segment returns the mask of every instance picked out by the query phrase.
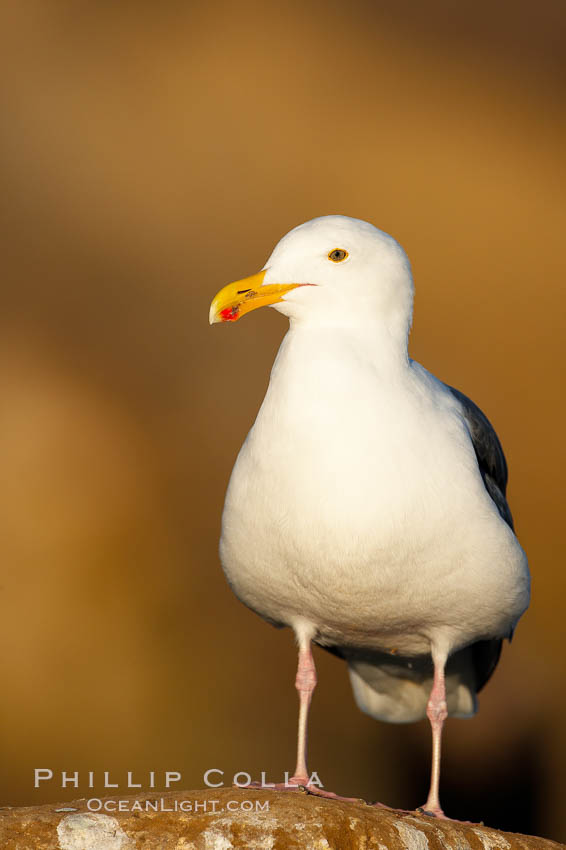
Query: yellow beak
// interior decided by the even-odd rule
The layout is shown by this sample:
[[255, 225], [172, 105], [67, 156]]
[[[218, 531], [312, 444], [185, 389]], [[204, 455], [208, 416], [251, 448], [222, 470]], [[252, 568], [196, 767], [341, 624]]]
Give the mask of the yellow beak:
[[242, 315], [262, 306], [273, 304], [281, 301], [284, 294], [300, 286], [309, 285], [296, 283], [284, 284], [271, 284], [263, 285], [266, 269], [254, 275], [229, 284], [220, 290], [214, 298], [210, 307], [209, 320], [210, 324], [221, 322], [232, 322], [238, 320]]

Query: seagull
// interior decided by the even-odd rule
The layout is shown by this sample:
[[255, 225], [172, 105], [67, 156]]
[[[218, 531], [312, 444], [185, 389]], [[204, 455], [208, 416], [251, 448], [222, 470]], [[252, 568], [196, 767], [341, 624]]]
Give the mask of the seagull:
[[413, 283], [409, 259], [396, 240], [367, 222], [337, 214], [316, 218], [293, 229], [279, 241], [261, 272], [222, 288], [211, 303], [209, 323], [232, 322], [261, 306], [270, 306], [289, 318], [290, 325], [275, 360], [265, 398], [233, 468], [223, 510], [219, 556], [228, 582], [238, 599], [271, 624], [293, 629], [298, 646], [296, 685], [299, 697], [297, 764], [288, 787], [311, 786], [306, 760], [307, 718], [317, 680], [312, 651], [313, 642], [346, 661], [355, 699], [362, 711], [383, 722], [406, 723], [429, 717], [432, 733], [431, 787], [423, 811], [444, 818], [439, 799], [441, 736], [446, 716], [469, 717], [477, 711], [477, 694], [491, 676], [499, 660], [503, 639], [509, 639], [529, 603], [529, 572], [526, 556], [514, 533], [512, 517], [506, 499], [507, 467], [500, 441], [484, 413], [460, 391], [440, 381], [407, 354], [412, 315]]

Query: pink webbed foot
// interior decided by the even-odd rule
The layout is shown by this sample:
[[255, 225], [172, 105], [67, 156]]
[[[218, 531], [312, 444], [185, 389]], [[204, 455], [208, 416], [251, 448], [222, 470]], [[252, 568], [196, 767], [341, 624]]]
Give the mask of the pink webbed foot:
[[245, 785], [234, 786], [232, 787], [259, 788], [265, 790], [290, 791], [307, 790], [310, 782], [310, 778], [306, 776], [296, 775], [283, 782], [273, 783], [265, 781], [261, 782], [254, 781]]
[[244, 786], [240, 785], [235, 787], [256, 788], [266, 790], [301, 792], [327, 799], [336, 800], [346, 802], [367, 802], [359, 798], [341, 796], [333, 792], [328, 791], [310, 782], [310, 778], [306, 776], [299, 776], [295, 775], [286, 782], [278, 783], [266, 783], [252, 782]]
[[307, 793], [311, 795], [343, 802], [356, 803], [364, 803], [367, 805], [366, 801], [360, 798], [352, 797], [345, 797], [318, 787], [314, 785], [307, 785], [309, 786], [304, 786]]

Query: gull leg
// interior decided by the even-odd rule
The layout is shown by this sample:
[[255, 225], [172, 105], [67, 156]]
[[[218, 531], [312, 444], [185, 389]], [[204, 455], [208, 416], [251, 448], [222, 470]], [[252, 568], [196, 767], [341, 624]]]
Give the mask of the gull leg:
[[[295, 683], [299, 698], [299, 712], [297, 746], [297, 758], [295, 770], [293, 776], [284, 783], [269, 784], [268, 787], [278, 790], [297, 790], [298, 786], [304, 787], [313, 793], [313, 786], [309, 784], [309, 776], [306, 763], [307, 735], [307, 729], [308, 715], [313, 693], [317, 683], [316, 671], [311, 648], [311, 639], [314, 631], [301, 625], [294, 629], [299, 645], [298, 664]], [[326, 795], [325, 791], [320, 791], [321, 795]]]
[[323, 789], [314, 784], [309, 784], [310, 780], [306, 762], [308, 715], [313, 693], [317, 683], [316, 670], [311, 648], [312, 631], [302, 630], [296, 632], [299, 645], [298, 665], [295, 683], [299, 698], [299, 714], [297, 744], [297, 760], [294, 775], [284, 783], [271, 783], [265, 786], [255, 782], [246, 787], [267, 787], [277, 791], [296, 791], [301, 787], [310, 794], [326, 798], [350, 802], [360, 802], [359, 798], [353, 798], [343, 797]]
[[299, 648], [298, 666], [295, 683], [299, 698], [299, 714], [297, 748], [297, 760], [294, 774], [288, 782], [294, 785], [308, 785], [309, 779], [306, 762], [307, 734], [307, 724], [312, 695], [317, 683], [316, 671], [311, 649], [311, 643], [310, 639], [301, 640]]
[[448, 713], [447, 708], [444, 670], [446, 661], [446, 654], [438, 655], [433, 652], [434, 672], [433, 684], [427, 705], [427, 714], [432, 728], [432, 756], [431, 779], [428, 800], [422, 808], [428, 813], [434, 814], [437, 818], [445, 818], [439, 800], [439, 787], [441, 752], [441, 742], [443, 725]]
[[299, 698], [299, 715], [297, 745], [297, 760], [294, 774], [285, 785], [275, 785], [275, 790], [287, 790], [302, 786], [311, 794], [326, 798], [350, 802], [359, 802], [358, 798], [343, 797], [313, 785], [309, 784], [310, 777], [307, 768], [306, 760], [308, 715], [313, 693], [317, 683], [316, 670], [311, 648], [311, 634], [298, 634], [299, 646], [298, 666], [295, 683]]

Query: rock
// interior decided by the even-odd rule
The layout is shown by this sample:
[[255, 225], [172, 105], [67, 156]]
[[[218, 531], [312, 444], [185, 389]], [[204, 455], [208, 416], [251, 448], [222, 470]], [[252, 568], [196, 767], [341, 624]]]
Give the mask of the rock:
[[252, 789], [221, 788], [183, 792], [152, 793], [120, 798], [91, 798], [63, 804], [0, 810], [0, 845], [3, 850], [241, 850], [395, 850], [547, 850], [556, 850], [565, 846], [546, 839], [506, 833], [480, 825], [438, 820], [416, 812], [408, 813], [371, 806], [363, 802], [343, 802], [320, 798], [301, 791], [287, 792]]

